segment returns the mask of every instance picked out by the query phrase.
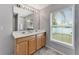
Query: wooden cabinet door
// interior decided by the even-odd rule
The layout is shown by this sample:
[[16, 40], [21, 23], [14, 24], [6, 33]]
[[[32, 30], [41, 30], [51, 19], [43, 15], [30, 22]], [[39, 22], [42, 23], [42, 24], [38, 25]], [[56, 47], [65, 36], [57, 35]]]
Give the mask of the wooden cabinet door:
[[41, 48], [41, 36], [37, 35], [37, 50]]
[[29, 43], [27, 39], [26, 42], [26, 48], [25, 46], [26, 50], [26, 55], [30, 54], [29, 53], [29, 44], [27, 43]]
[[27, 37], [23, 37], [25, 38], [20, 38], [16, 39], [16, 54], [19, 55], [26, 55], [24, 54], [28, 55], [28, 42]]
[[37, 49], [39, 49], [44, 46], [45, 46], [46, 38], [46, 37], [45, 33], [41, 33], [37, 35]]
[[22, 43], [18, 43], [16, 47], [16, 54], [19, 55], [25, 55], [26, 53], [26, 42], [20, 42]]
[[44, 32], [41, 38], [42, 42], [41, 41], [42, 47], [45, 46], [46, 40], [46, 36]]
[[36, 41], [35, 36], [30, 36], [29, 39], [30, 37], [29, 42], [29, 54], [33, 54], [36, 50]]
[[18, 43], [16, 46], [16, 55], [20, 55], [20, 48], [19, 50], [20, 45]]

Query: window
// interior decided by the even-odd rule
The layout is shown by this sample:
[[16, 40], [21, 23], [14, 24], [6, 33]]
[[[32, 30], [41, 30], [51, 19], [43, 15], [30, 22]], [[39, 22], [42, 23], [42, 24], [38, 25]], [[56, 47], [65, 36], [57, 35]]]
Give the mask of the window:
[[55, 41], [66, 44], [72, 45], [73, 43], [73, 32], [74, 34], [73, 29], [73, 23], [74, 19], [73, 14], [73, 8], [71, 7], [69, 8], [65, 8], [61, 10], [52, 12], [50, 16], [51, 17], [50, 20], [50, 32], [51, 40]]

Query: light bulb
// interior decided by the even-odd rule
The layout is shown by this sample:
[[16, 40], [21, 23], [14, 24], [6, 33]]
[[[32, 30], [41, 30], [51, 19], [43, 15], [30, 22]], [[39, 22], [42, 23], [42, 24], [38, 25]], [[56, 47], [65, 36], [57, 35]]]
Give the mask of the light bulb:
[[30, 22], [30, 20], [27, 20], [27, 22]]

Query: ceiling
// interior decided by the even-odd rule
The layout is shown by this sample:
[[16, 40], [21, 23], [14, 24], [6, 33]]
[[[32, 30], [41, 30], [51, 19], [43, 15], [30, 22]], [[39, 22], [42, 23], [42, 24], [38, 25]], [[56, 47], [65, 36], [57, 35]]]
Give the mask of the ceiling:
[[40, 9], [39, 10], [49, 6], [51, 4], [27, 4], [30, 6], [36, 9]]

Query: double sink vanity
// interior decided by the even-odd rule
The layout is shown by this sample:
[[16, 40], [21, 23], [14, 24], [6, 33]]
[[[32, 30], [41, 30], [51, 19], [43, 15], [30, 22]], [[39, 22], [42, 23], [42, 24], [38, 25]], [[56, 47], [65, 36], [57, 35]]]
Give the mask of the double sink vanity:
[[18, 4], [14, 6], [13, 9], [14, 14], [13, 17], [14, 17], [13, 24], [13, 36], [14, 38], [16, 43], [15, 44], [15, 50], [14, 50], [16, 55], [31, 55], [32, 54], [41, 48], [45, 46], [46, 37], [46, 33], [45, 30], [40, 30], [40, 19], [39, 10], [32, 8], [27, 5], [23, 5], [25, 4], [21, 5], [23, 4], [19, 5]]
[[43, 30], [40, 30], [36, 31], [14, 31], [13, 34], [16, 44], [15, 45], [15, 54], [18, 55], [31, 55], [35, 52], [41, 48], [45, 46], [46, 36], [46, 32]]

